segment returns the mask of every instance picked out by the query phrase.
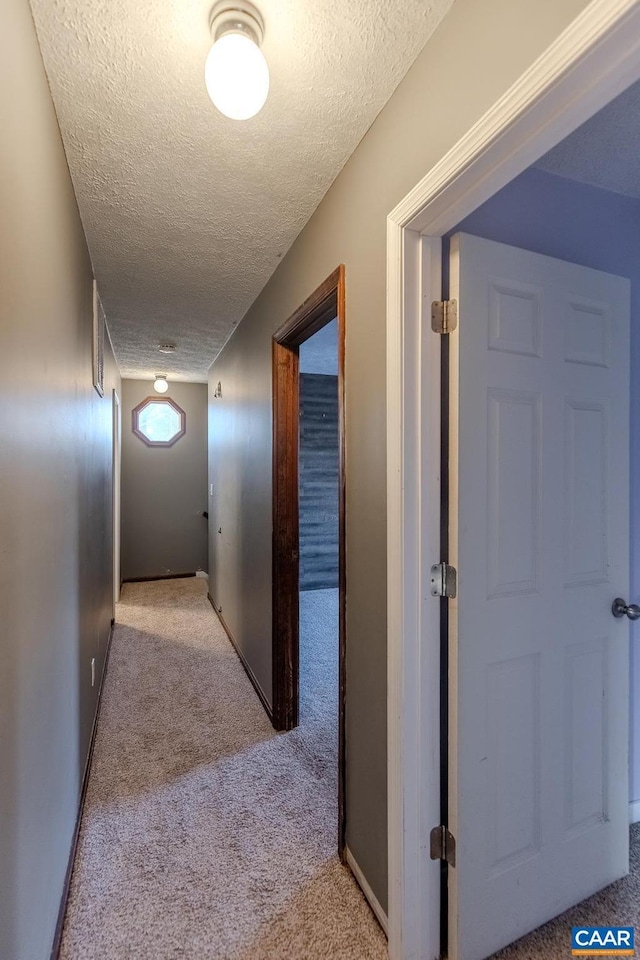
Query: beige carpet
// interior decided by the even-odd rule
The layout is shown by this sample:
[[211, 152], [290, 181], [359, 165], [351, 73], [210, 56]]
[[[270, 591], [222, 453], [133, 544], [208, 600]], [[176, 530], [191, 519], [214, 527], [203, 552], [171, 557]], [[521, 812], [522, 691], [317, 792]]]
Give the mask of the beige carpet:
[[[333, 958], [378, 960], [387, 957], [386, 940], [352, 877], [336, 857], [335, 726], [303, 705], [301, 727], [289, 734], [275, 735], [237, 658], [206, 599], [205, 580], [191, 579], [126, 585], [119, 608], [61, 951], [61, 960], [166, 960], [175, 958], [251, 960]], [[309, 676], [322, 658], [308, 661]]]

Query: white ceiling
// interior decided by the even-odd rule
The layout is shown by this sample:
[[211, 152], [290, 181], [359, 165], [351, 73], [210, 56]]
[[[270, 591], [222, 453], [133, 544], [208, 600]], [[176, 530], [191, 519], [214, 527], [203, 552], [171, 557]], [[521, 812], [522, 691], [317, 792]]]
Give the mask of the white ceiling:
[[634, 84], [601, 110], [537, 162], [535, 166], [552, 173], [635, 198], [640, 198], [640, 82]]
[[[265, 109], [254, 119], [238, 123], [222, 117], [211, 104], [204, 88], [203, 67], [210, 44], [208, 19], [213, 0], [30, 0], [86, 234], [122, 376], [147, 378], [160, 371], [175, 379], [205, 380], [210, 363], [254, 300], [453, 1], [442, 0], [257, 0], [266, 25], [263, 49], [271, 69], [271, 90]], [[157, 349], [162, 341], [176, 342], [176, 355], [164, 359]]]

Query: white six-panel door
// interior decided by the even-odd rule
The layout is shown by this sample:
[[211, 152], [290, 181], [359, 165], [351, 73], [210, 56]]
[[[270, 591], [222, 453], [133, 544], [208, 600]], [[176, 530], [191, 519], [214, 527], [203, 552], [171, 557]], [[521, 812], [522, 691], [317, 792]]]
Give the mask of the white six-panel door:
[[459, 302], [459, 326], [451, 336], [451, 418], [450, 561], [459, 569], [458, 599], [450, 602], [450, 827], [457, 840], [457, 866], [449, 869], [450, 904], [449, 955], [454, 960], [482, 959], [628, 872], [628, 620], [614, 620], [610, 604], [617, 595], [628, 601], [629, 281], [597, 271], [459, 233], [451, 242], [451, 297]]

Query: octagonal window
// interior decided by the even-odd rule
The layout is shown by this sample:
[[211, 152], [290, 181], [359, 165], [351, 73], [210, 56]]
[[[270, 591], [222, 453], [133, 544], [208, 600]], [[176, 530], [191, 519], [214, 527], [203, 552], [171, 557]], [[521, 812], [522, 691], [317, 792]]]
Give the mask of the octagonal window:
[[133, 431], [146, 445], [158, 447], [168, 447], [177, 442], [186, 432], [186, 413], [171, 398], [163, 398], [149, 397], [135, 407], [132, 414], [133, 424]]

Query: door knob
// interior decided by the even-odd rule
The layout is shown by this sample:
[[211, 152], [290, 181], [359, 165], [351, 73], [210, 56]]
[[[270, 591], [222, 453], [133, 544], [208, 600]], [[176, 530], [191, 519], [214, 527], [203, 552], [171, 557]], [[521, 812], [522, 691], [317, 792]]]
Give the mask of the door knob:
[[622, 618], [625, 614], [629, 619], [634, 621], [640, 619], [640, 606], [633, 604], [627, 605], [622, 598], [617, 598], [613, 601], [612, 608], [612, 613], [615, 618]]

